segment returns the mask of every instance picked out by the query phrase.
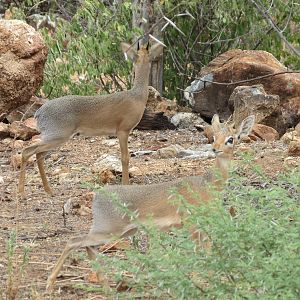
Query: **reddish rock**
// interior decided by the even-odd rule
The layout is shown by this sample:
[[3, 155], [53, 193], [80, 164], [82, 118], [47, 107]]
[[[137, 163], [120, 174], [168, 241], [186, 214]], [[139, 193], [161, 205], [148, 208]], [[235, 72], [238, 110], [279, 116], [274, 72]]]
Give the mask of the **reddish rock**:
[[300, 156], [300, 141], [298, 140], [294, 141], [291, 141], [288, 148], [288, 154], [291, 156]]
[[[279, 95], [280, 103], [284, 119], [286, 117], [286, 128], [296, 125], [300, 120], [300, 113], [299, 115], [300, 104], [299, 100], [300, 94], [300, 74], [292, 73], [287, 73], [256, 80], [230, 85], [224, 85], [212, 84], [208, 82], [204, 83], [200, 80], [195, 80], [186, 91], [194, 91], [193, 97], [187, 97], [195, 111], [200, 113], [204, 117], [212, 118], [215, 113], [219, 113], [221, 119], [227, 119], [232, 113], [235, 108], [230, 106], [228, 101], [230, 96], [235, 88], [240, 85], [250, 85], [262, 84], [267, 94], [272, 95]], [[288, 71], [287, 68], [283, 65], [271, 54], [265, 51], [233, 49], [222, 54], [210, 62], [206, 67], [202, 68], [198, 76], [203, 80], [207, 80], [225, 83], [238, 82], [265, 75]]]
[[274, 128], [261, 124], [255, 124], [252, 129], [252, 131], [251, 133], [263, 140], [265, 140], [269, 142], [274, 141], [279, 139], [279, 134]]
[[25, 121], [26, 122], [17, 121], [13, 122], [10, 127], [10, 136], [24, 140], [32, 139], [31, 138], [39, 133], [36, 128], [36, 121], [34, 118], [30, 118]]
[[6, 115], [10, 113], [14, 109], [28, 102], [41, 83], [43, 78], [43, 72], [44, 64], [47, 58], [47, 47], [43, 40], [41, 35], [35, 29], [24, 22], [19, 20], [0, 20], [0, 68], [1, 72], [0, 81], [0, 120], [4, 119]]

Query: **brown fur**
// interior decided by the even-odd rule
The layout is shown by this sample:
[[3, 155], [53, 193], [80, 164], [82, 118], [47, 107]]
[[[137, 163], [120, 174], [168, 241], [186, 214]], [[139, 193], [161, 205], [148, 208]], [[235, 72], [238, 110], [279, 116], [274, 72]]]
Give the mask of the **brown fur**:
[[[181, 225], [181, 220], [182, 216], [178, 207], [174, 202], [176, 195], [181, 195], [190, 203], [196, 205], [200, 205], [213, 200], [213, 196], [210, 192], [210, 185], [214, 185], [218, 190], [222, 188], [228, 177], [228, 168], [233, 157], [234, 145], [243, 135], [248, 135], [254, 123], [254, 117], [251, 116], [244, 120], [240, 128], [237, 133], [233, 132], [229, 127], [220, 123], [218, 116], [214, 116], [212, 124], [215, 140], [213, 144], [213, 149], [217, 157], [215, 167], [213, 172], [209, 172], [202, 176], [194, 176], [177, 179], [173, 181], [149, 185], [115, 186], [108, 186], [102, 191], [95, 194], [93, 205], [93, 224], [89, 233], [73, 239], [69, 240], [62, 254], [48, 279], [47, 288], [51, 288], [55, 282], [57, 276], [70, 252], [81, 247], [91, 248], [111, 241], [117, 237], [124, 237], [134, 234], [137, 229], [137, 224], [118, 209], [113, 199], [112, 195], [116, 196], [120, 202], [125, 204], [128, 209], [137, 213], [138, 222], [146, 224], [151, 216], [151, 221], [162, 230], [164, 230]], [[209, 243], [205, 234], [192, 230], [192, 236], [197, 239], [204, 248], [208, 247]], [[174, 194], [169, 193], [172, 188], [176, 193]], [[232, 144], [227, 141], [231, 141], [232, 136]]]
[[151, 60], [162, 53], [162, 45], [156, 44], [148, 51], [145, 47], [136, 52], [129, 44], [121, 43], [122, 48], [134, 62], [135, 76], [133, 87], [131, 90], [119, 92], [113, 94], [98, 96], [67, 96], [55, 99], [47, 102], [37, 111], [35, 116], [37, 120], [38, 127], [41, 133], [41, 141], [27, 147], [22, 151], [22, 160], [19, 181], [19, 193], [24, 197], [25, 173], [26, 165], [28, 160], [32, 155], [36, 154], [38, 167], [45, 191], [51, 195], [53, 195], [52, 191], [46, 177], [44, 166], [44, 157], [47, 152], [65, 143], [74, 135], [78, 133], [88, 136], [113, 135], [117, 135], [120, 144], [122, 167], [122, 184], [129, 184], [129, 175], [128, 171], [129, 163], [128, 141], [129, 133], [139, 122], [142, 117], [148, 98], [148, 84]]

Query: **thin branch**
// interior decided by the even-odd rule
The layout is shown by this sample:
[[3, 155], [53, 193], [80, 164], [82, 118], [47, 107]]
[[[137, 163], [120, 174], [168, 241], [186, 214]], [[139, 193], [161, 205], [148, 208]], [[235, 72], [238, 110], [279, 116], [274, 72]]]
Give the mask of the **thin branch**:
[[[280, 72], [271, 74], [264, 75], [249, 79], [237, 81], [235, 82], [220, 82], [204, 79], [193, 77], [193, 79], [198, 80], [204, 83], [208, 83], [218, 85], [228, 86], [235, 85], [239, 84], [244, 83], [250, 82], [275, 76], [285, 74], [294, 74], [292, 73], [300, 74], [300, 71], [282, 71], [284, 72]], [[185, 92], [187, 91], [179, 88], [177, 89]], [[198, 93], [199, 91], [192, 92], [192, 91], [188, 93]], [[183, 74], [179, 74], [182, 75], [188, 76], [190, 75]]]
[[290, 44], [286, 38], [273, 21], [269, 13], [261, 7], [259, 5], [255, 0], [250, 0], [255, 6], [265, 19], [271, 26], [278, 35], [279, 36], [281, 40], [283, 40], [286, 45], [293, 53], [299, 57], [300, 57], [300, 52], [291, 44]]

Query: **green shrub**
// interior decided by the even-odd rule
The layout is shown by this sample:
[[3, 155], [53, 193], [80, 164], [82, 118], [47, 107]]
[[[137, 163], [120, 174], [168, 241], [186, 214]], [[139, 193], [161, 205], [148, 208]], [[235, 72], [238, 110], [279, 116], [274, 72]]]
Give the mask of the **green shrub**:
[[[285, 173], [275, 179], [255, 170], [251, 177], [255, 178], [255, 182], [249, 184], [248, 178], [244, 176], [234, 176], [230, 181], [225, 190], [210, 204], [197, 207], [188, 205], [184, 200], [180, 200], [188, 213], [182, 228], [173, 230], [172, 234], [158, 231], [155, 227], [143, 228], [149, 237], [147, 249], [137, 246], [125, 252], [125, 258], [117, 255], [112, 257], [101, 254], [95, 267], [114, 279], [125, 287], [126, 292], [111, 291], [111, 296], [131, 299], [132, 297], [170, 299], [298, 299], [300, 295], [300, 205], [300, 169]], [[197, 248], [194, 242], [189, 238], [191, 226], [200, 230], [208, 235], [212, 242], [212, 249], [208, 252]]]

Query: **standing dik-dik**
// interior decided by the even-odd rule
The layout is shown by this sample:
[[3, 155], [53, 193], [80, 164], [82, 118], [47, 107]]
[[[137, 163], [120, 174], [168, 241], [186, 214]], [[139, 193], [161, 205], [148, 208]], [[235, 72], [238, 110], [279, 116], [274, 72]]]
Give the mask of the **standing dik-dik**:
[[[57, 276], [70, 252], [81, 247], [86, 247], [87, 252], [90, 259], [95, 259], [97, 253], [94, 247], [108, 243], [117, 237], [125, 237], [134, 234], [137, 229], [137, 223], [129, 218], [118, 208], [116, 203], [112, 197], [112, 192], [117, 197], [121, 204], [123, 203], [131, 210], [137, 213], [138, 222], [145, 224], [149, 219], [157, 226], [162, 229], [167, 229], [171, 227], [180, 225], [182, 216], [179, 209], [174, 203], [173, 195], [170, 194], [170, 189], [174, 189], [190, 203], [196, 205], [212, 200], [212, 195], [210, 191], [212, 185], [219, 190], [227, 180], [230, 163], [233, 157], [234, 145], [243, 137], [249, 135], [255, 120], [254, 116], [250, 116], [245, 119], [237, 131], [226, 124], [220, 124], [218, 115], [214, 115], [212, 122], [212, 127], [214, 134], [214, 138], [213, 149], [216, 155], [216, 162], [213, 171], [208, 172], [203, 176], [197, 176], [187, 177], [168, 182], [149, 185], [119, 186], [109, 186], [105, 190], [95, 194], [93, 202], [93, 224], [89, 233], [69, 240], [62, 254], [48, 279], [47, 288], [51, 288], [55, 282]], [[199, 233], [199, 238], [201, 243], [201, 238]]]
[[78, 133], [86, 136], [117, 135], [120, 144], [122, 167], [122, 184], [129, 184], [129, 178], [128, 167], [129, 163], [128, 142], [129, 133], [141, 120], [148, 98], [148, 84], [151, 61], [162, 53], [162, 46], [157, 43], [149, 49], [143, 45], [136, 52], [130, 45], [125, 43], [121, 43], [122, 49], [134, 63], [135, 76], [132, 90], [118, 92], [113, 94], [97, 96], [66, 96], [49, 101], [40, 108], [36, 113], [37, 124], [41, 134], [41, 141], [25, 148], [22, 153], [22, 161], [19, 182], [19, 194], [24, 195], [25, 170], [27, 161], [32, 155], [36, 154], [38, 167], [42, 180], [45, 191], [52, 196], [52, 191], [47, 180], [44, 168], [44, 158], [46, 153], [68, 141], [71, 137]]

